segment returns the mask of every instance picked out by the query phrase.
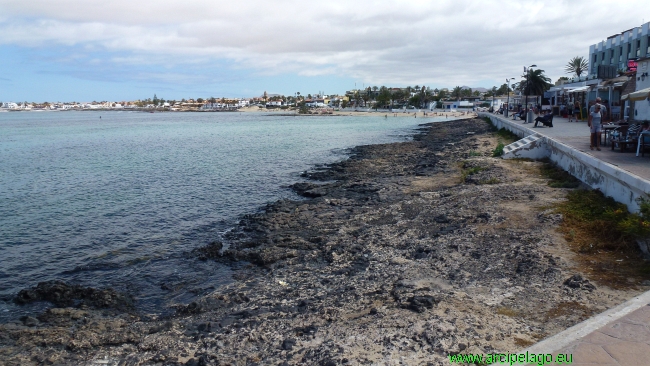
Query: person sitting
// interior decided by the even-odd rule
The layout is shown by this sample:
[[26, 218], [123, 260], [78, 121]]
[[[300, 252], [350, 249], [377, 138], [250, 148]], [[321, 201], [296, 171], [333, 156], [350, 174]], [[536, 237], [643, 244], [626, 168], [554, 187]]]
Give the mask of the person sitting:
[[537, 127], [538, 123], [540, 123], [541, 122], [544, 126], [553, 127], [552, 121], [553, 117], [553, 115], [552, 113], [548, 113], [543, 116], [540, 116], [535, 119], [535, 122], [534, 127]]
[[525, 110], [521, 110], [521, 111], [514, 114], [513, 115], [513, 119], [514, 121], [517, 117], [518, 118], [522, 120], [525, 118], [526, 112]]

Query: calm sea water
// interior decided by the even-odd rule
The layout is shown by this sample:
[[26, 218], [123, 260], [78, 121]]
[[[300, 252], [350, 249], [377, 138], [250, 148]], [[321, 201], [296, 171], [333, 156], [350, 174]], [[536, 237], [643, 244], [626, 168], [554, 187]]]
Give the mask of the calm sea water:
[[286, 186], [300, 180], [299, 174], [316, 164], [332, 162], [346, 158], [346, 149], [357, 145], [406, 140], [418, 123], [431, 122], [433, 118], [336, 117], [286, 117], [231, 113], [45, 112], [0, 113], [0, 292], [0, 318], [14, 317], [41, 305], [25, 308], [16, 307], [8, 300], [20, 290], [46, 280], [58, 279], [95, 287], [111, 286], [134, 295], [142, 311], [160, 312], [171, 304], [188, 302], [195, 296], [231, 281], [230, 268], [211, 262], [200, 262], [182, 254], [216, 239], [236, 223], [241, 214], [253, 212], [265, 203], [286, 197], [298, 199]]

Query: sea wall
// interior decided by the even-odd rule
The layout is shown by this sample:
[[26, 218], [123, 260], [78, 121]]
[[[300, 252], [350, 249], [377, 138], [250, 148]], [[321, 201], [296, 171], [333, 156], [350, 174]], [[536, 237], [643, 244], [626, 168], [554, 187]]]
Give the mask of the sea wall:
[[[552, 161], [593, 189], [598, 189], [618, 202], [626, 204], [631, 212], [639, 212], [638, 197], [645, 197], [650, 190], [650, 181], [642, 178], [611, 164], [610, 164], [544, 135], [540, 140], [543, 141], [542, 145], [546, 147], [547, 157]], [[523, 138], [536, 133], [536, 132], [513, 121], [487, 113], [478, 113], [482, 117], [488, 117], [497, 128], [504, 128]]]

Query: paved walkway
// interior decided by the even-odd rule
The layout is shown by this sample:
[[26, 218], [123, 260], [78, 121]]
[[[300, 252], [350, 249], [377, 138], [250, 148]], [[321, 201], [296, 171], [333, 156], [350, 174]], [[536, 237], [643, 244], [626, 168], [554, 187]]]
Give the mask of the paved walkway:
[[[650, 366], [650, 291], [624, 303], [528, 348], [522, 352], [572, 355], [572, 364], [584, 366], [594, 365], [605, 366]], [[516, 122], [541, 135], [549, 137], [601, 160], [614, 165], [650, 182], [650, 153], [644, 157], [636, 156], [636, 145], [629, 147], [627, 152], [621, 152], [618, 148], [613, 152], [610, 144], [601, 147], [601, 151], [590, 150], [589, 129], [586, 122], [568, 122], [568, 119], [554, 117], [553, 128], [543, 127], [534, 128], [532, 124], [523, 124], [523, 120]]]
[[636, 158], [636, 145], [629, 147], [627, 152], [622, 152], [617, 148], [612, 152], [610, 143], [605, 146], [601, 146], [601, 151], [594, 150], [590, 150], [589, 146], [590, 134], [586, 121], [576, 122], [568, 122], [568, 119], [555, 116], [553, 120], [554, 128], [544, 127], [533, 128], [534, 124], [526, 124], [519, 120], [513, 122], [520, 124], [541, 135], [547, 136], [606, 162], [614, 165], [633, 174], [650, 181], [650, 153], [646, 153], [644, 157], [640, 155]]
[[572, 364], [584, 366], [645, 366], [650, 365], [650, 292], [646, 292], [620, 305], [566, 330], [523, 351], [531, 354], [550, 353], [554, 355], [556, 361], [558, 353], [571, 358]]

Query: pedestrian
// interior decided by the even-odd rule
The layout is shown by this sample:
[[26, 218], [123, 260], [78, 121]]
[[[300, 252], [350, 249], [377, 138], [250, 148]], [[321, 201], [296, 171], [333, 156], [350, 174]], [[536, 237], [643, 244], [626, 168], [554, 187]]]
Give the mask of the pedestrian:
[[588, 121], [588, 125], [590, 128], [591, 137], [590, 148], [592, 151], [596, 146], [596, 150], [600, 151], [600, 141], [599, 136], [601, 132], [601, 123], [602, 119], [601, 106], [600, 104], [595, 104], [592, 110], [589, 114]]
[[607, 114], [607, 109], [600, 97], [597, 97], [595, 101], [595, 104], [591, 106], [590, 111], [590, 113], [594, 111], [596, 106], [596, 105], [600, 105], [600, 109], [601, 115], [603, 117], [603, 121], [606, 116]]
[[580, 103], [577, 101], [574, 102], [574, 108], [575, 120], [576, 122], [579, 120], [581, 113], [580, 108], [581, 110]]
[[[568, 115], [569, 121], [567, 122], [573, 122], [574, 114], [574, 107], [572, 103], [569, 103], [567, 107], [568, 111]], [[576, 121], [577, 123], [577, 120]]]

